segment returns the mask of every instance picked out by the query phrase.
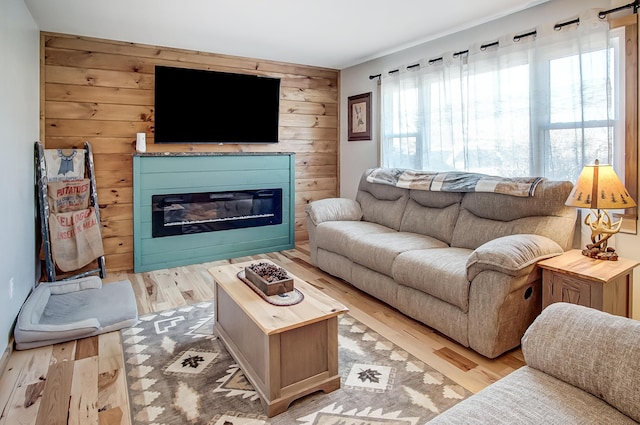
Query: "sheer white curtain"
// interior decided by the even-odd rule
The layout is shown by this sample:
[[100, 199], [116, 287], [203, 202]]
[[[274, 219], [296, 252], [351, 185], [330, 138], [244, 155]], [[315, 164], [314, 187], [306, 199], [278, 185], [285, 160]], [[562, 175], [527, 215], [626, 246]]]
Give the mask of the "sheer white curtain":
[[595, 10], [579, 16], [580, 24], [567, 25], [555, 31], [553, 24], [536, 28], [537, 35], [514, 40], [514, 35], [506, 35], [491, 46], [471, 45], [467, 53], [457, 54], [449, 52], [436, 61], [422, 61], [420, 66], [390, 74], [382, 79], [382, 127], [381, 150], [382, 166], [440, 171], [459, 170], [506, 176], [540, 175], [556, 179], [575, 180], [584, 164], [591, 163], [597, 158], [603, 163], [615, 160], [613, 91], [615, 56], [609, 46], [610, 33], [607, 22], [598, 18]]

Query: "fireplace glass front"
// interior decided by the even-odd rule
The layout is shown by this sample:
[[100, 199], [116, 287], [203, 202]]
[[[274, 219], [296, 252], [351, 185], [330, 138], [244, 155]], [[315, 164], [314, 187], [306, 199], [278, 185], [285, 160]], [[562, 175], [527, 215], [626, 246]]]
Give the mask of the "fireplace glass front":
[[159, 237], [253, 227], [282, 224], [282, 189], [263, 189], [261, 190], [250, 190], [196, 193], [152, 195], [152, 237]]

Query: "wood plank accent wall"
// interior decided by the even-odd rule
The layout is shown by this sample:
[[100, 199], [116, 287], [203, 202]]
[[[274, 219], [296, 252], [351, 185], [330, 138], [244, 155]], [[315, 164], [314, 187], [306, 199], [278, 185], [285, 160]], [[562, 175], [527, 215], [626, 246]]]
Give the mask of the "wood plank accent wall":
[[[304, 209], [308, 202], [338, 195], [339, 134], [338, 109], [339, 101], [338, 70], [123, 42], [61, 34], [42, 32], [41, 136], [46, 148], [61, 148], [80, 147], [86, 139], [93, 147], [107, 269], [111, 271], [133, 270], [132, 160], [137, 132], [145, 132], [147, 136], [147, 152], [294, 152], [296, 156], [296, 240], [308, 239]], [[154, 120], [154, 66], [161, 65], [281, 77], [280, 143], [266, 145], [155, 145], [153, 136]]]

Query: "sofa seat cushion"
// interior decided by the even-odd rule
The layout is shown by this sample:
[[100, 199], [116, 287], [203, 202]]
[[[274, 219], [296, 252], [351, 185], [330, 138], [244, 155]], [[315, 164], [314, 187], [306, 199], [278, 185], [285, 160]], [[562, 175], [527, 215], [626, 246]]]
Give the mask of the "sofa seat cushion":
[[363, 221], [331, 221], [319, 224], [316, 229], [317, 247], [327, 251], [336, 253], [346, 257], [350, 257], [352, 240], [358, 236], [369, 234], [397, 233], [396, 231], [382, 225], [375, 223]]
[[388, 276], [392, 276], [392, 269], [393, 263], [397, 256], [406, 251], [449, 247], [445, 243], [431, 237], [414, 233], [402, 232], [395, 232], [391, 233], [370, 233], [354, 236], [349, 243], [349, 250], [348, 257], [354, 262]]
[[466, 265], [468, 258], [472, 251], [468, 249], [460, 248], [445, 247], [437, 249], [427, 249], [407, 251], [397, 256], [392, 269], [392, 275], [398, 283], [426, 293], [456, 306], [464, 312], [468, 312], [469, 298], [469, 282], [466, 276]]
[[483, 425], [488, 424], [530, 424], [535, 425], [544, 424], [549, 425], [582, 424], [635, 424], [635, 421], [596, 397], [578, 388], [550, 376], [531, 367], [526, 366], [521, 368], [482, 390], [475, 395], [461, 402], [429, 422], [430, 425], [447, 424]]

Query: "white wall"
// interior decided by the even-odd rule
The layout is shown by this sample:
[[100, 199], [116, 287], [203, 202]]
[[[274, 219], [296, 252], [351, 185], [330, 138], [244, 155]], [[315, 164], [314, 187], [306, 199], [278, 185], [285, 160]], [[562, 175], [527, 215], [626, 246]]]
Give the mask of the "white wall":
[[[374, 75], [415, 63], [419, 60], [437, 57], [448, 51], [460, 51], [477, 42], [491, 42], [503, 35], [532, 29], [538, 24], [557, 22], [575, 17], [578, 13], [588, 8], [607, 9], [628, 3], [628, 1], [608, 0], [552, 0], [533, 8], [507, 16], [485, 24], [382, 57], [341, 71], [340, 164], [340, 193], [342, 197], [355, 198], [357, 184], [363, 171], [379, 165], [379, 100], [377, 79], [370, 80], [368, 75]], [[372, 132], [372, 141], [347, 142], [347, 97], [366, 92], [372, 92], [373, 125]], [[640, 235], [618, 234], [613, 244], [621, 256], [640, 261]], [[635, 270], [634, 308], [633, 317], [640, 319], [640, 267]]]
[[36, 282], [33, 156], [33, 143], [39, 136], [39, 30], [23, 0], [0, 0], [0, 140], [2, 164], [0, 168], [0, 178], [2, 206], [0, 210], [0, 356], [7, 347], [13, 324], [24, 301]]

